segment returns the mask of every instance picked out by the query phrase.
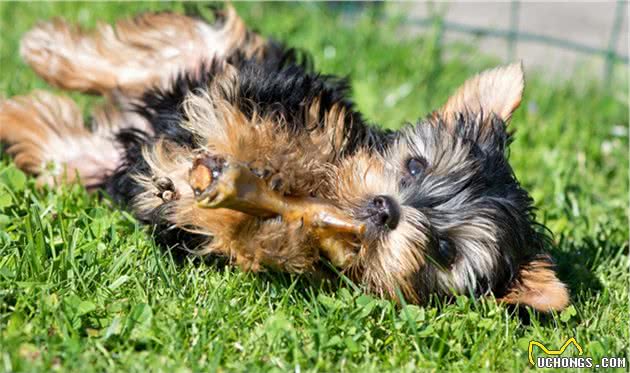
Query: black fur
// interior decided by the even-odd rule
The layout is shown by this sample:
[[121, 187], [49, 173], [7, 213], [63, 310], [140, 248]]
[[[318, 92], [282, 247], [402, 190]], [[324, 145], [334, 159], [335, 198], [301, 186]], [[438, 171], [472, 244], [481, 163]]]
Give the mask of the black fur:
[[[507, 132], [505, 123], [496, 117], [485, 119], [483, 113], [474, 116], [462, 112], [451, 130], [444, 122], [420, 122], [414, 130], [415, 136], [423, 141], [430, 156], [425, 173], [411, 181], [406, 176], [402, 181], [401, 188], [413, 188], [415, 197], [408, 203], [421, 211], [430, 221], [430, 235], [434, 244], [428, 254], [431, 258], [428, 265], [416, 275], [418, 294], [426, 296], [434, 288], [436, 271], [446, 270], [462, 257], [458, 251], [467, 249], [456, 245], [458, 233], [451, 233], [453, 227], [464, 227], [480, 216], [486, 217], [494, 227], [499, 256], [498, 264], [485, 276], [477, 277], [477, 286], [473, 291], [477, 296], [491, 292], [500, 297], [516, 278], [520, 265], [542, 257], [546, 246], [550, 241], [549, 231], [535, 221], [535, 211], [532, 198], [518, 181], [508, 160], [508, 147], [512, 139], [511, 134]], [[453, 156], [462, 147], [469, 152], [456, 162], [464, 167], [435, 174], [431, 168]]]
[[[344, 149], [339, 149], [337, 155], [341, 157], [351, 154], [361, 146], [381, 150], [394, 138], [394, 133], [367, 124], [351, 101], [347, 99], [349, 87], [347, 80], [328, 75], [322, 75], [312, 72], [308, 55], [292, 49], [284, 49], [282, 45], [272, 42], [266, 47], [263, 60], [245, 58], [238, 51], [226, 61], [238, 70], [238, 95], [225, 94], [225, 98], [232, 102], [246, 115], [252, 115], [255, 109], [258, 114], [287, 119], [282, 122], [295, 132], [310, 131], [305, 122], [307, 105], [317, 97], [320, 101], [320, 109], [322, 113], [334, 105], [341, 105], [346, 109], [347, 123], [344, 136], [350, 140]], [[182, 72], [174, 81], [169, 90], [154, 89], [145, 93], [140, 103], [135, 105], [135, 110], [149, 121], [154, 134], [150, 135], [135, 129], [122, 130], [117, 136], [117, 141], [125, 151], [124, 163], [106, 182], [106, 190], [118, 203], [127, 204], [143, 190], [132, 178], [132, 174], [149, 174], [150, 168], [140, 153], [143, 147], [149, 146], [160, 138], [187, 147], [197, 148], [195, 137], [180, 124], [187, 119], [181, 105], [188, 94], [207, 87], [225, 66], [215, 61], [202, 66], [201, 73]], [[158, 240], [169, 246], [178, 243], [182, 232], [172, 231], [164, 232], [165, 225], [160, 218], [161, 212], [157, 211], [148, 216], [137, 216], [142, 221], [158, 227]]]

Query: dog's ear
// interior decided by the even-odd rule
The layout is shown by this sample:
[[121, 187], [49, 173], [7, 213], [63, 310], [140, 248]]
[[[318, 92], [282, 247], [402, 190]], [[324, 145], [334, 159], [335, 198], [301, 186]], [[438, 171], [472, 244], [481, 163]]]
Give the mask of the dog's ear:
[[558, 279], [551, 263], [547, 258], [533, 260], [521, 267], [516, 279], [505, 295], [497, 300], [505, 303], [529, 306], [541, 312], [562, 311], [569, 303], [569, 294], [565, 284]]
[[520, 105], [524, 86], [524, 74], [521, 62], [484, 71], [468, 80], [448, 99], [446, 103], [439, 111], [443, 119], [448, 122], [454, 120], [458, 115], [466, 113], [476, 116], [481, 113], [486, 117], [490, 117], [490, 113], [494, 113], [495, 116], [505, 122], [509, 120], [513, 112]]

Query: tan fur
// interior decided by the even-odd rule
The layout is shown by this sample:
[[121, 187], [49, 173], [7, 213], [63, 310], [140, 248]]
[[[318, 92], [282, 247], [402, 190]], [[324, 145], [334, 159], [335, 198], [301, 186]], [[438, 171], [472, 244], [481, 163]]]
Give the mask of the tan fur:
[[[303, 136], [294, 136], [283, 129], [282, 118], [267, 118], [255, 115], [250, 120], [223, 96], [225, 92], [233, 92], [238, 82], [234, 70], [226, 65], [224, 75], [216, 78], [212, 86], [206, 92], [189, 96], [184, 106], [188, 121], [184, 125], [193, 132], [204, 146], [203, 151], [256, 167], [266, 168], [273, 174], [268, 177], [278, 176], [283, 184], [282, 192], [296, 196], [309, 196], [319, 190], [328, 171], [328, 166], [344, 143], [342, 134], [345, 112], [335, 107], [325, 113], [323, 118], [319, 118], [319, 103], [316, 99], [308, 112], [308, 124], [323, 123], [321, 130], [314, 130]], [[153, 179], [157, 177], [169, 177], [177, 190], [178, 199], [168, 203], [163, 216], [175, 226], [209, 237], [209, 242], [198, 248], [188, 248], [200, 254], [219, 253], [229, 256], [241, 267], [251, 270], [274, 268], [292, 272], [302, 272], [313, 270], [315, 262], [319, 260], [319, 250], [314, 244], [312, 232], [295, 222], [285, 223], [276, 219], [263, 219], [224, 209], [205, 209], [197, 206], [187, 179], [187, 174], [200, 150], [195, 151], [160, 141], [155, 146], [144, 151], [144, 156], [151, 168], [153, 175], [137, 178], [146, 191], [136, 197], [133, 209], [142, 214], [155, 209], [165, 203], [158, 195]]]
[[[286, 224], [276, 219], [262, 219], [227, 209], [206, 209], [198, 207], [187, 181], [186, 175], [196, 154], [188, 149], [160, 142], [151, 150], [145, 150], [145, 156], [151, 167], [154, 177], [167, 176], [174, 182], [178, 197], [175, 201], [168, 202], [168, 208], [163, 213], [162, 218], [170, 221], [172, 225], [208, 237], [208, 242], [199, 247], [186, 248], [197, 255], [220, 254], [230, 258], [243, 269], [255, 271], [272, 268], [290, 272], [303, 272], [312, 271], [314, 264], [319, 258], [318, 249], [311, 244], [308, 232], [298, 225]], [[134, 209], [139, 212], [151, 211], [165, 203], [158, 195], [151, 177], [137, 178], [146, 191], [136, 198]], [[230, 154], [238, 157], [238, 153]]]
[[[419, 297], [414, 291], [411, 276], [424, 265], [424, 253], [415, 248], [422, 242], [426, 242], [427, 238], [422, 231], [414, 228], [414, 224], [418, 224], [417, 215], [414, 208], [402, 206], [405, 218], [397, 229], [385, 238], [365, 239], [360, 243], [356, 241], [355, 245], [359, 245], [359, 253], [347, 269], [349, 276], [358, 282], [367, 286], [370, 291], [395, 299], [399, 298], [395, 290], [400, 289], [407, 300], [417, 302]], [[345, 211], [360, 211], [363, 204], [375, 196], [384, 194], [392, 196], [399, 196], [397, 183], [398, 177], [383, 158], [367, 151], [362, 151], [342, 161], [340, 165], [330, 170], [327, 187], [330, 189], [325, 194]], [[348, 250], [355, 251], [355, 247], [349, 245]]]
[[[344, 145], [343, 131], [345, 114], [342, 108], [334, 107], [325, 113], [323, 118], [319, 118], [319, 100], [310, 103], [307, 120], [308, 125], [315, 127], [315, 123], [324, 122], [323, 127], [298, 136], [283, 129], [283, 119], [262, 117], [254, 113], [253, 119], [249, 119], [235, 107], [222, 97], [223, 92], [235, 90], [238, 85], [237, 78], [233, 70], [228, 69], [224, 77], [220, 78], [204, 93], [189, 96], [184, 105], [184, 109], [189, 120], [184, 125], [199, 137], [209, 153], [227, 156], [234, 160], [254, 166], [263, 165], [274, 175], [280, 176], [282, 180], [282, 190], [288, 194], [306, 196], [317, 192], [325, 176], [327, 164], [335, 159], [337, 153]], [[237, 95], [238, 91], [231, 94]]]
[[238, 264], [245, 269], [256, 270], [267, 268], [289, 272], [297, 273], [312, 272], [315, 267], [315, 263], [319, 261], [320, 253], [312, 237], [299, 222], [292, 222], [286, 223], [277, 219], [264, 220], [255, 219], [240, 227], [236, 234], [236, 239], [231, 246], [238, 255]]
[[37, 25], [22, 38], [20, 52], [25, 61], [43, 78], [52, 85], [69, 90], [107, 94], [116, 89], [129, 96], [137, 96], [150, 86], [167, 86], [174, 74], [185, 69], [195, 70], [200, 64], [225, 55], [239, 48], [248, 56], [253, 56], [261, 53], [265, 40], [259, 36], [249, 32], [232, 7], [228, 5], [226, 11], [220, 14], [222, 20], [216, 28], [201, 21], [175, 13], [146, 13], [129, 20], [120, 20], [114, 27], [100, 22], [95, 30], [88, 31], [59, 19]]
[[[396, 288], [410, 301], [418, 301], [418, 295], [414, 292], [412, 275], [421, 271], [426, 261], [428, 241], [420, 229], [426, 220], [416, 209], [408, 209], [401, 203], [405, 218], [401, 226], [379, 241], [363, 240], [358, 257], [347, 270], [351, 277], [378, 293], [397, 299]], [[395, 171], [404, 169], [404, 163], [412, 156], [427, 156], [426, 144], [411, 131], [403, 132], [404, 141], [400, 141], [390, 148], [384, 159], [372, 153], [359, 153], [344, 160], [338, 168], [333, 168], [328, 179], [331, 198], [349, 211], [360, 210], [360, 205], [374, 196], [381, 194], [395, 197], [402, 201], [409, 197], [399, 192], [395, 181], [401, 178]], [[504, 121], [508, 120], [520, 102], [523, 88], [523, 77], [521, 64], [516, 64], [484, 72], [464, 83], [433, 118], [436, 124], [445, 118], [447, 126], [452, 124], [459, 112], [477, 115], [480, 122], [488, 121], [494, 114]], [[475, 284], [476, 272], [488, 272], [495, 266], [499, 250], [494, 241], [494, 223], [481, 215], [468, 223], [465, 234], [475, 234], [476, 242], [484, 244], [468, 244], [465, 252], [459, 254], [464, 256], [451, 271], [438, 273], [439, 281], [437, 285], [445, 292], [465, 293], [467, 288]], [[513, 289], [511, 294], [502, 299], [507, 302], [527, 304], [544, 311], [563, 309], [569, 303], [566, 288], [556, 277], [553, 269], [535, 263], [523, 270], [521, 286]], [[459, 161], [466, 158], [468, 147], [463, 144], [454, 147], [451, 143], [437, 144], [437, 148], [448, 149], [448, 156], [439, 158], [439, 162], [430, 161], [430, 172], [435, 175], [457, 173], [461, 167], [468, 167], [466, 163]]]
[[526, 305], [543, 312], [560, 311], [564, 309], [569, 303], [569, 294], [565, 285], [557, 278], [556, 274], [548, 260], [535, 260], [522, 267], [519, 273], [518, 278], [514, 285], [505, 296], [499, 299], [499, 301], [512, 304]]
[[[351, 214], [359, 210], [363, 203], [376, 195], [383, 194], [400, 197], [405, 218], [397, 229], [385, 237], [347, 242], [349, 252], [359, 251], [355, 258], [343, 271], [373, 292], [396, 299], [398, 288], [409, 302], [419, 302], [419, 297], [414, 288], [414, 277], [426, 263], [426, 252], [420, 248], [430, 245], [424, 231], [427, 218], [413, 208], [404, 206], [402, 202], [407, 197], [398, 191], [399, 171], [410, 154], [425, 154], [422, 142], [409, 141], [415, 137], [409, 133], [407, 141], [397, 143], [383, 159], [374, 152], [362, 151], [337, 163], [335, 156], [337, 150], [343, 147], [342, 136], [345, 114], [334, 108], [319, 119], [319, 101], [312, 102], [307, 119], [309, 123], [325, 122], [322, 130], [297, 137], [283, 131], [279, 119], [261, 117], [254, 114], [251, 120], [222, 97], [224, 91], [237, 97], [238, 75], [227, 66], [224, 73], [206, 92], [190, 96], [185, 103], [185, 112], [189, 120], [185, 125], [202, 140], [207, 152], [221, 155], [240, 162], [269, 168], [281, 174], [283, 180], [289, 184], [286, 193], [295, 196], [317, 195], [331, 201]], [[195, 206], [189, 189], [175, 205], [173, 221], [194, 231], [214, 237], [200, 252], [224, 253], [242, 268], [255, 271], [272, 268], [294, 272], [311, 271], [321, 253], [310, 232], [300, 225], [275, 219], [262, 219], [223, 209], [207, 210]], [[171, 149], [163, 154], [185, 154], [184, 161], [167, 166], [169, 161], [161, 155], [163, 145], [158, 145], [152, 154], [147, 154], [153, 169], [177, 178], [176, 185], [185, 183], [182, 169], [189, 169], [196, 155], [190, 151]], [[469, 261], [465, 260], [449, 275], [445, 272], [438, 284], [443, 291], [465, 292], [475, 277], [476, 267], [467, 268]], [[481, 217], [467, 229], [476, 232], [481, 243], [484, 235], [488, 235], [485, 247], [470, 253], [476, 255], [471, 260], [485, 269], [492, 267], [495, 254], [483, 257], [493, 245], [492, 225]], [[465, 158], [467, 148], [446, 143], [441, 145], [444, 149], [458, 149], [462, 154], [451, 154], [435, 165], [431, 172], [440, 173], [457, 172], [459, 159]], [[553, 271], [549, 271], [523, 276], [523, 284], [535, 285], [536, 274], [540, 284], [563, 285], [555, 278], [539, 276], [543, 274], [553, 276]], [[526, 292], [504, 300], [531, 304], [538, 308], [544, 307], [545, 297], [532, 298], [532, 292]], [[561, 292], [554, 307], [565, 307]], [[485, 85], [484, 78], [478, 84]]]
[[[38, 175], [38, 184], [54, 184], [62, 181], [73, 182], [80, 175], [82, 183], [88, 186], [98, 184], [102, 177], [102, 170], [113, 170], [119, 162], [119, 152], [108, 138], [112, 130], [109, 126], [112, 122], [103, 122], [102, 126], [97, 125], [94, 133], [85, 128], [80, 110], [71, 99], [42, 91], [36, 91], [28, 96], [20, 96], [0, 102], [0, 141], [10, 143], [7, 152], [13, 156], [18, 167], [30, 173]], [[115, 111], [110, 111], [110, 117], [119, 117]]]
[[[200, 247], [185, 248], [200, 255], [213, 253], [226, 256], [245, 270], [259, 271], [267, 268], [298, 273], [315, 271], [321, 255], [325, 255], [311, 229], [301, 221], [256, 216], [224, 208], [211, 209], [200, 207], [189, 182], [189, 171], [201, 153], [219, 155], [257, 170], [281, 193], [297, 198], [317, 198], [339, 207], [358, 220], [366, 202], [378, 195], [387, 195], [399, 201], [402, 218], [394, 230], [385, 235], [375, 234], [358, 239], [353, 236], [341, 241], [353, 260], [341, 270], [372, 292], [398, 300], [398, 289], [409, 302], [420, 302], [422, 294], [418, 294], [414, 283], [429, 259], [430, 236], [428, 219], [420, 210], [404, 204], [410, 196], [400, 190], [401, 170], [410, 156], [425, 156], [424, 144], [409, 132], [383, 156], [365, 149], [343, 159], [339, 155], [346, 146], [345, 130], [352, 125], [343, 108], [334, 106], [321, 115], [319, 99], [303, 103], [307, 108], [304, 119], [311, 131], [289, 133], [285, 121], [293, 119], [258, 115], [255, 106], [251, 117], [241, 112], [237, 104], [239, 81], [235, 70], [223, 60], [223, 74], [214, 78], [207, 90], [189, 95], [184, 104], [186, 125], [203, 147], [195, 150], [161, 140], [142, 152], [152, 172], [135, 178], [144, 190], [132, 201], [135, 212], [144, 217], [159, 209], [161, 222], [207, 237]], [[61, 174], [72, 181], [78, 174], [85, 185], [95, 185], [121, 161], [111, 139], [115, 130], [126, 127], [148, 130], [147, 122], [130, 110], [129, 105], [149, 86], [166, 87], [179, 70], [198, 71], [203, 62], [240, 50], [247, 56], [263, 57], [266, 40], [249, 31], [229, 5], [216, 26], [174, 13], [144, 14], [132, 20], [119, 21], [114, 27], [100, 23], [95, 31], [87, 31], [58, 20], [39, 25], [23, 38], [21, 48], [22, 57], [48, 82], [61, 88], [107, 95], [109, 103], [95, 112], [95, 125], [91, 132], [84, 127], [80, 111], [71, 100], [41, 92], [0, 102], [0, 139], [11, 144], [8, 150], [20, 168], [38, 175], [41, 183], [57, 182]], [[520, 63], [484, 72], [465, 82], [434, 117], [452, 125], [460, 113], [473, 113], [487, 119], [496, 116], [506, 122], [520, 103], [523, 89], [523, 73]], [[438, 273], [434, 290], [462, 292], [475, 282], [477, 271], [493, 270], [496, 251], [491, 222], [482, 217], [467, 222], [465, 232], [482, 238], [466, 248], [468, 254], [456, 267]], [[500, 301], [528, 305], [543, 311], [560, 310], [568, 305], [568, 293], [546, 261], [534, 261], [522, 268], [518, 281]], [[467, 150], [462, 144], [442, 144], [451, 151], [444, 160], [434, 163], [431, 171], [437, 174], [457, 171]], [[165, 178], [171, 182], [174, 190], [164, 193], [156, 181]]]
[[514, 64], [487, 70], [468, 80], [451, 96], [439, 112], [449, 121], [454, 119], [454, 116], [460, 113], [470, 112], [475, 113], [484, 112], [488, 118], [492, 112], [505, 123], [509, 120], [513, 112], [520, 104], [524, 87], [524, 76], [522, 63], [512, 63]]
[[[495, 264], [500, 250], [493, 238], [496, 230], [492, 221], [481, 214], [473, 221], [467, 221], [466, 230], [484, 245], [467, 245], [467, 249], [461, 254], [466, 260], [460, 260], [450, 273], [440, 273], [441, 280], [438, 286], [445, 291], [465, 293], [469, 287], [474, 286], [476, 282], [475, 272], [484, 272], [491, 271]], [[448, 156], [437, 156], [430, 163], [430, 171], [432, 175], [444, 176], [453, 173], [463, 172], [471, 165], [465, 161], [470, 148], [461, 142], [461, 140], [453, 142], [449, 137], [443, 137], [441, 143], [431, 146], [448, 152]], [[422, 138], [413, 134], [413, 129], [409, 128], [402, 130], [404, 140], [398, 141], [390, 148], [385, 157], [391, 168], [400, 170], [404, 169], [406, 160], [411, 156], [429, 157], [430, 151], [427, 144]], [[450, 186], [442, 184], [432, 187], [435, 193]], [[400, 195], [401, 201], [414, 197], [408, 192]], [[456, 232], [459, 227], [453, 227], [451, 231]], [[437, 126], [438, 121], [428, 121]]]
[[137, 104], [136, 99], [121, 95], [117, 92], [108, 95], [104, 103], [96, 107], [91, 114], [93, 122], [92, 129], [98, 135], [104, 135], [106, 134], [98, 131], [107, 131], [107, 136], [111, 136], [123, 129], [128, 128], [132, 128], [140, 130], [148, 134], [153, 134], [153, 130], [146, 118], [137, 112], [133, 106]]

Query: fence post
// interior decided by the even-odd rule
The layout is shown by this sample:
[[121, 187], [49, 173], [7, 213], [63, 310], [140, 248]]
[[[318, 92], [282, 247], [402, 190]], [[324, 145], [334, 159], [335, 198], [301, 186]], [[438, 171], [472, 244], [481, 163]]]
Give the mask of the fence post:
[[510, 22], [508, 40], [508, 53], [507, 55], [509, 63], [514, 61], [516, 52], [516, 45], [518, 37], [519, 20], [520, 2], [519, 0], [512, 0], [510, 4]]
[[626, 2], [622, 0], [618, 0], [617, 5], [615, 9], [615, 18], [612, 27], [606, 55], [606, 61], [604, 75], [605, 79], [604, 79], [606, 87], [607, 85], [608, 87], [611, 83], [613, 73], [614, 65], [616, 61], [616, 48], [619, 35], [621, 31], [621, 28], [625, 11], [624, 6]]

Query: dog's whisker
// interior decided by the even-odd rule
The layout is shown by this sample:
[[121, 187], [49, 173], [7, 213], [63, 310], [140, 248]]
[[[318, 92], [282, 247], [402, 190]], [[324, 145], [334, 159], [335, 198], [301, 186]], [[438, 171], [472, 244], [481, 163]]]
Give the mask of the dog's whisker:
[[[109, 102], [96, 112], [91, 132], [83, 124], [81, 112], [70, 99], [39, 93], [0, 101], [0, 141], [10, 144], [7, 150], [21, 169], [38, 176], [38, 184], [79, 183], [91, 189], [101, 185], [115, 200], [129, 207], [141, 222], [156, 225], [156, 238], [162, 244], [200, 255], [222, 255], [245, 270], [257, 271], [267, 269], [298, 273], [318, 271], [320, 258], [325, 257], [369, 291], [398, 300], [400, 294], [413, 303], [425, 303], [431, 295], [474, 294], [481, 297], [491, 292], [503, 302], [529, 305], [541, 311], [561, 310], [569, 304], [567, 288], [558, 280], [545, 249], [550, 237], [538, 228], [531, 197], [515, 177], [506, 154], [512, 136], [506, 125], [523, 98], [523, 67], [518, 63], [486, 71], [465, 82], [433, 115], [397, 132], [367, 124], [350, 100], [347, 81], [313, 72], [300, 54], [249, 30], [230, 5], [216, 13], [216, 25], [173, 13], [150, 13], [90, 32], [71, 27], [61, 20], [38, 25], [22, 40], [21, 53], [39, 75], [60, 88], [103, 94]], [[75, 51], [76, 58], [67, 59], [67, 50]], [[192, 251], [186, 244], [201, 243]]]

